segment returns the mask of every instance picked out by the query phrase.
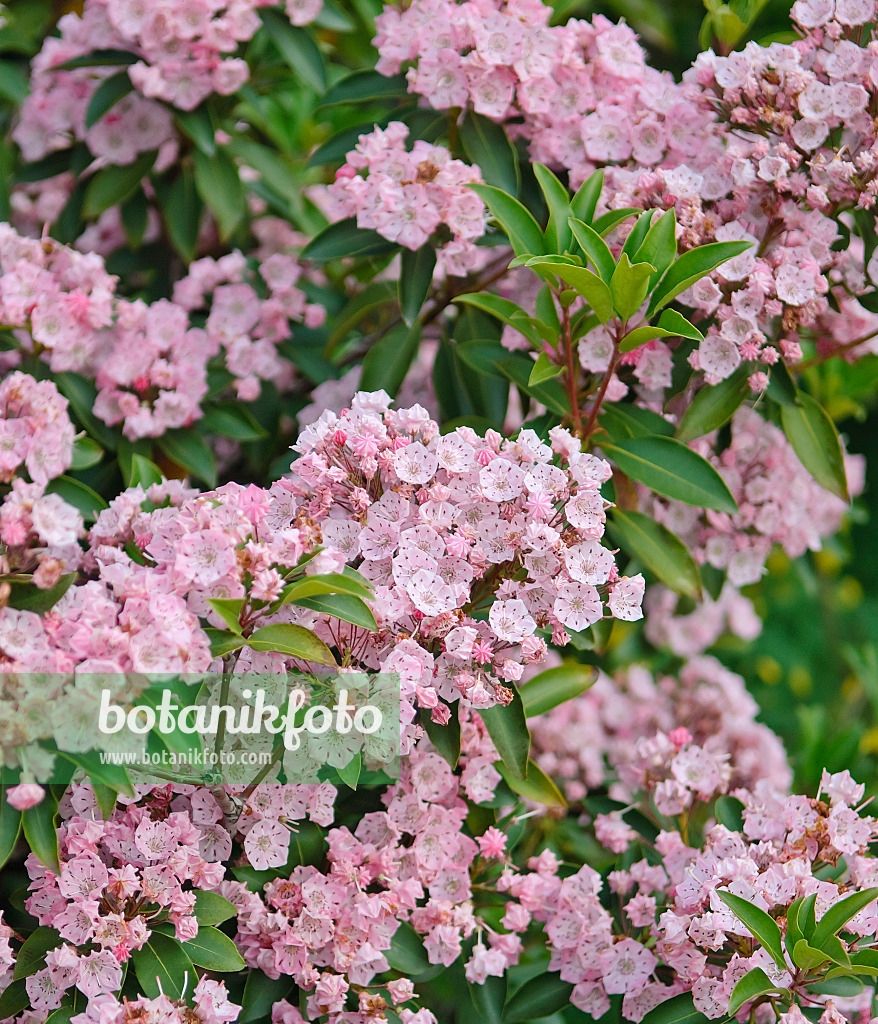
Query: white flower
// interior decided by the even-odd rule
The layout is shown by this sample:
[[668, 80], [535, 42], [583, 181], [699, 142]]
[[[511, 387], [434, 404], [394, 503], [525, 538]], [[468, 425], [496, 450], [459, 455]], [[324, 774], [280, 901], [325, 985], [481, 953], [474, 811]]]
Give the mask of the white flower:
[[522, 600], [515, 599], [510, 600], [496, 601], [492, 606], [489, 613], [489, 623], [496, 636], [500, 639], [512, 643], [516, 643], [533, 634], [536, 628], [536, 623], [529, 613], [527, 607]]

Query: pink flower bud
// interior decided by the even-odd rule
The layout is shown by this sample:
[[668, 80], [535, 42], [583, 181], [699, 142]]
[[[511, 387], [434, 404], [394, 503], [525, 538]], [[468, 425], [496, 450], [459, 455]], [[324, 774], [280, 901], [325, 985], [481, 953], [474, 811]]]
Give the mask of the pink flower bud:
[[35, 806], [41, 802], [45, 794], [44, 788], [34, 783], [23, 783], [8, 790], [6, 796], [7, 802], [16, 810], [23, 811]]
[[693, 738], [691, 734], [685, 726], [681, 726], [671, 731], [667, 736], [670, 741], [678, 751], [688, 743], [692, 742]]

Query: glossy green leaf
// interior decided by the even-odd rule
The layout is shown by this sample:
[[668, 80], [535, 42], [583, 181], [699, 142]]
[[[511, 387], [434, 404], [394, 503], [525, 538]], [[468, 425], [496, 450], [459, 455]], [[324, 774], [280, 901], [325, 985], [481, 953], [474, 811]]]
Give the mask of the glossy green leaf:
[[93, 92], [86, 111], [85, 120], [85, 128], [89, 129], [114, 107], [122, 98], [134, 90], [127, 69], [104, 79]]
[[599, 420], [600, 426], [605, 430], [609, 439], [613, 442], [633, 437], [659, 435], [669, 437], [673, 436], [674, 428], [672, 424], [659, 414], [627, 402], [604, 403]]
[[467, 982], [471, 1000], [477, 1012], [479, 1024], [501, 1024], [508, 983], [506, 974], [501, 977], [489, 975], [483, 984], [478, 984]]
[[528, 384], [535, 385], [558, 376], [564, 372], [564, 367], [552, 362], [544, 352], [539, 354], [530, 374]]
[[373, 613], [367, 604], [359, 597], [346, 594], [328, 594], [294, 599], [292, 603], [352, 624], [372, 632], [378, 632], [378, 626]]
[[650, 277], [655, 269], [651, 264], [643, 263], [632, 264], [624, 251], [620, 256], [610, 284], [614, 307], [622, 319], [626, 321], [638, 311], [646, 298]]
[[197, 148], [194, 153], [194, 184], [202, 200], [215, 216], [221, 239], [227, 241], [244, 219], [247, 211], [245, 191], [236, 165], [227, 152], [220, 148], [210, 157], [201, 150]]
[[531, 717], [543, 714], [560, 704], [579, 696], [591, 687], [596, 679], [595, 668], [572, 661], [566, 661], [558, 666], [539, 673], [519, 688], [526, 716]]
[[399, 325], [386, 332], [383, 337], [373, 344], [364, 358], [360, 386], [363, 390], [368, 391], [384, 389], [392, 396], [398, 392], [416, 356], [421, 337], [420, 324], [416, 322], [410, 327]]
[[181, 428], [167, 431], [156, 440], [157, 445], [168, 458], [190, 474], [207, 484], [210, 489], [217, 485], [217, 473], [214, 455], [196, 428]]
[[819, 995], [839, 996], [849, 998], [860, 995], [864, 989], [864, 984], [860, 979], [847, 973], [845, 968], [837, 968], [838, 974], [831, 972], [825, 980], [809, 986], [809, 991]]
[[428, 295], [433, 281], [433, 275], [436, 264], [436, 252], [432, 245], [426, 244], [415, 251], [403, 247], [401, 256], [399, 286], [399, 295], [400, 307], [405, 324], [410, 327], [415, 322]]
[[628, 234], [621, 251], [628, 256], [631, 263], [635, 263], [634, 254], [645, 239], [651, 225], [655, 210], [644, 210], [637, 217]]
[[878, 977], [878, 949], [870, 948], [851, 955], [851, 969], [857, 974], [863, 974], [874, 978]]
[[6, 799], [6, 786], [0, 788], [0, 869], [6, 864], [14, 851], [21, 831], [22, 823], [22, 812], [13, 808]]
[[527, 725], [524, 707], [520, 692], [509, 684], [514, 698], [508, 706], [496, 705], [486, 709], [480, 709], [479, 713], [501, 760], [509, 772], [521, 780], [527, 777], [531, 740]]
[[326, 74], [323, 59], [313, 39], [305, 29], [291, 24], [288, 18], [274, 8], [262, 8], [258, 13], [273, 43], [289, 67], [300, 77], [303, 82], [319, 94], [324, 94], [326, 86]]
[[335, 258], [391, 252], [399, 247], [374, 231], [358, 228], [354, 219], [350, 218], [329, 225], [309, 242], [302, 251], [302, 258], [315, 263], [321, 263]]
[[329, 573], [305, 577], [288, 584], [283, 590], [279, 599], [279, 605], [292, 601], [317, 595], [330, 594], [349, 594], [369, 601], [373, 596], [373, 592], [367, 584], [339, 573]]
[[461, 728], [458, 713], [457, 704], [449, 706], [450, 716], [448, 721], [445, 725], [434, 723], [428, 709], [423, 709], [419, 715], [418, 722], [425, 730], [432, 744], [439, 754], [448, 762], [452, 769], [456, 768], [459, 761], [461, 750]]
[[680, 314], [673, 310], [664, 310], [656, 326], [646, 324], [636, 328], [628, 333], [620, 342], [619, 349], [620, 353], [627, 353], [656, 338], [669, 337], [685, 337], [700, 341], [703, 337], [699, 331]]
[[529, 381], [533, 366], [532, 360], [520, 353], [508, 355], [495, 363], [498, 369], [524, 391], [552, 411], [563, 417], [569, 412], [569, 404], [566, 395], [558, 380], [547, 380], [538, 385], [530, 385]]
[[681, 419], [676, 432], [677, 439], [685, 443], [717, 430], [730, 421], [733, 415], [750, 393], [746, 372], [741, 370], [715, 385], [703, 388], [696, 393], [691, 403], [686, 409]]
[[606, 323], [615, 316], [612, 294], [610, 288], [600, 277], [583, 267], [578, 267], [550, 257], [538, 257], [528, 261], [527, 265], [535, 269], [541, 269], [556, 275], [573, 288], [586, 300], [602, 324]]
[[246, 642], [244, 638], [228, 631], [219, 630], [208, 626], [205, 630], [211, 645], [211, 654], [213, 658], [222, 658], [245, 646]]
[[59, 750], [57, 756], [81, 768], [89, 777], [97, 782], [129, 797], [134, 798], [135, 792], [126, 769], [122, 765], [106, 764], [102, 763], [100, 755], [97, 751], [71, 752]]
[[707, 508], [732, 514], [737, 511], [737, 506], [722, 477], [705, 459], [674, 438], [658, 437], [636, 437], [612, 443], [601, 442], [602, 451], [628, 476], [659, 494], [702, 508]]
[[734, 1016], [743, 1005], [761, 996], [775, 993], [779, 991], [777, 987], [768, 977], [762, 969], [757, 967], [752, 969], [739, 980], [733, 989], [728, 1010], [730, 1016]]
[[878, 887], [870, 887], [851, 894], [832, 906], [818, 921], [814, 932], [810, 940], [811, 944], [817, 948], [823, 948], [824, 941], [831, 936], [838, 934], [853, 917], [878, 898]]
[[652, 264], [657, 270], [651, 279], [650, 286], [654, 284], [671, 265], [676, 257], [677, 251], [675, 212], [672, 208], [653, 220], [645, 237], [632, 257], [632, 262], [644, 262]]
[[68, 400], [76, 416], [89, 435], [97, 440], [104, 449], [114, 451], [117, 446], [117, 436], [113, 430], [94, 416], [93, 410], [97, 395], [97, 389], [93, 381], [73, 372], [63, 372], [54, 374], [53, 378], [59, 390]]
[[199, 425], [207, 433], [228, 437], [243, 443], [262, 440], [268, 437], [268, 433], [245, 407], [230, 401], [207, 406]]
[[100, 462], [105, 452], [97, 443], [87, 436], [81, 436], [76, 439], [73, 446], [71, 469], [75, 471], [92, 467]]
[[726, 890], [716, 890], [717, 895], [730, 909], [767, 951], [781, 970], [787, 970], [781, 943], [781, 934], [778, 924], [767, 913], [748, 900]]
[[136, 452], [132, 452], [130, 462], [130, 468], [127, 474], [127, 487], [141, 486], [145, 489], [163, 480], [163, 473], [155, 463]]
[[587, 224], [592, 223], [604, 183], [604, 169], [598, 169], [587, 178], [576, 192], [571, 201], [571, 212], [575, 218]]
[[83, 203], [83, 218], [94, 219], [110, 208], [117, 205], [131, 195], [153, 168], [158, 151], [152, 150], [138, 155], [132, 163], [121, 165], [110, 165], [96, 172], [86, 188]]
[[247, 641], [247, 645], [256, 650], [276, 651], [301, 660], [314, 663], [335, 666], [336, 661], [328, 647], [312, 631], [297, 625], [286, 623], [265, 626], [255, 631]]
[[534, 163], [533, 168], [535, 176], [545, 199], [550, 213], [548, 224], [544, 235], [546, 248], [550, 251], [565, 252], [570, 246], [572, 235], [569, 220], [571, 216], [570, 199], [567, 189], [547, 166], [540, 163]]
[[560, 979], [556, 973], [547, 973], [537, 975], [526, 982], [507, 999], [502, 1014], [503, 1024], [521, 1024], [550, 1015], [566, 1008], [570, 1003], [570, 996], [573, 990], [573, 985]]
[[245, 603], [243, 598], [229, 599], [216, 599], [208, 599], [208, 603], [222, 618], [231, 632], [241, 636], [243, 627], [240, 622], [240, 617]]
[[388, 962], [393, 969], [408, 977], [414, 977], [427, 971], [431, 966], [421, 938], [408, 922], [401, 921], [392, 937], [390, 948], [385, 954]]
[[685, 545], [671, 530], [643, 513], [614, 508], [608, 518], [608, 529], [615, 542], [672, 590], [698, 600], [702, 597], [701, 579], [697, 564]]
[[643, 211], [638, 208], [622, 208], [610, 210], [594, 220], [592, 225], [597, 232], [605, 239], [619, 224], [631, 217], [640, 215]]
[[613, 277], [616, 267], [615, 260], [606, 242], [590, 225], [574, 218], [569, 222], [572, 232], [586, 256], [604, 282], [609, 285]]
[[171, 242], [178, 254], [188, 263], [195, 259], [200, 229], [204, 211], [204, 204], [197, 189], [193, 170], [185, 164], [176, 178], [167, 185], [159, 184], [157, 188], [164, 224]]
[[80, 68], [126, 66], [136, 63], [138, 59], [137, 55], [129, 50], [113, 49], [106, 48], [94, 50], [80, 57], [73, 58], [65, 62], [53, 66], [53, 70], [72, 70]]
[[520, 176], [517, 153], [502, 126], [490, 119], [471, 110], [467, 110], [459, 126], [459, 138], [464, 151], [470, 162], [478, 166], [484, 181], [513, 196], [518, 194], [520, 186]]
[[182, 949], [194, 965], [213, 972], [229, 973], [243, 970], [246, 966], [232, 939], [214, 927], [200, 925], [196, 936], [192, 939], [181, 943]]
[[241, 1013], [237, 1024], [251, 1024], [251, 1022], [270, 1020], [272, 1007], [279, 1001], [289, 996], [294, 983], [289, 976], [282, 976], [277, 979], [268, 978], [263, 972], [250, 968], [244, 988]]
[[495, 762], [495, 767], [507, 785], [512, 791], [526, 799], [544, 806], [562, 808], [567, 806], [567, 802], [555, 783], [539, 766], [536, 762], [529, 760], [527, 764], [527, 774], [525, 778], [520, 778], [507, 768], [502, 761]]
[[814, 948], [805, 939], [801, 939], [796, 942], [791, 955], [796, 966], [808, 971], [812, 970], [826, 962], [829, 958], [827, 954], [820, 950]]
[[45, 590], [38, 588], [35, 584], [14, 579], [9, 581], [10, 591], [8, 602], [8, 606], [15, 609], [31, 611], [40, 614], [44, 614], [52, 608], [64, 595], [75, 582], [78, 573], [64, 574], [53, 587]]
[[508, 236], [516, 255], [528, 253], [540, 253], [544, 251], [543, 233], [533, 216], [519, 201], [494, 186], [475, 184], [468, 186], [480, 196], [489, 209], [493, 217], [501, 226]]
[[707, 1024], [709, 1019], [694, 1007], [693, 997], [690, 991], [675, 996], [661, 1003], [646, 1014], [643, 1019], [642, 1024]]
[[57, 801], [48, 788], [41, 802], [22, 813], [22, 824], [24, 837], [30, 849], [42, 864], [57, 875], [60, 871], [57, 825]]
[[186, 111], [178, 109], [174, 110], [174, 120], [182, 132], [207, 156], [213, 156], [216, 151], [216, 131], [207, 101], [190, 111]]
[[468, 293], [455, 298], [455, 302], [472, 306], [486, 312], [519, 331], [536, 347], [541, 348], [543, 341], [556, 341], [547, 325], [539, 326], [535, 319], [529, 316], [526, 311], [511, 300], [489, 293]]
[[408, 85], [404, 75], [388, 76], [383, 75], [372, 69], [353, 72], [334, 85], [321, 100], [322, 107], [343, 103], [361, 103], [387, 99], [402, 98], [408, 96]]
[[7, 986], [0, 994], [0, 1011], [3, 1015], [2, 1020], [14, 1018], [32, 1004], [26, 988], [26, 983], [23, 978]]
[[724, 263], [752, 247], [752, 243], [745, 241], [731, 241], [706, 244], [682, 254], [671, 266], [656, 287], [649, 305], [647, 316], [662, 308], [688, 287], [696, 282]]
[[144, 946], [132, 953], [131, 960], [137, 979], [144, 993], [151, 998], [157, 998], [162, 994], [173, 1000], [182, 999], [185, 991], [193, 989], [197, 976], [192, 963], [178, 940], [154, 930]]
[[809, 395], [799, 391], [797, 405], [781, 405], [781, 420], [784, 432], [803, 466], [820, 485], [846, 502], [850, 500], [841, 444], [834, 424], [823, 408]]
[[23, 944], [16, 957], [13, 975], [14, 980], [25, 979], [44, 967], [46, 954], [50, 951], [57, 948], [63, 944], [63, 939], [55, 928], [40, 925], [28, 937]]
[[120, 211], [122, 223], [128, 243], [132, 250], [138, 250], [143, 243], [146, 232], [149, 226], [150, 204], [142, 188], [139, 188], [121, 204]]

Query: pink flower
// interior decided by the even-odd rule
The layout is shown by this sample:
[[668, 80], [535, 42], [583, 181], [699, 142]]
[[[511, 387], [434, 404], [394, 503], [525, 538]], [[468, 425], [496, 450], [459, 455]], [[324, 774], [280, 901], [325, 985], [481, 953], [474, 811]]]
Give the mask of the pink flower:
[[41, 786], [31, 783], [23, 783], [6, 790], [6, 801], [16, 810], [23, 811], [35, 806], [41, 802], [45, 795], [45, 791]]

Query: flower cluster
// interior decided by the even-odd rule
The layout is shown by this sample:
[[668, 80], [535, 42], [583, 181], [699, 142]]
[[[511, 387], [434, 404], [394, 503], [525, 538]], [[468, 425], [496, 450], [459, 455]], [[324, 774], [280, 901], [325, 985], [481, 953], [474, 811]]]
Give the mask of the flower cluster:
[[[119, 806], [107, 821], [97, 813], [93, 792], [89, 786], [72, 787], [62, 804], [59, 837], [61, 869], [57, 876], [43, 866], [32, 852], [25, 863], [31, 880], [26, 908], [41, 924], [54, 928], [64, 942], [46, 955], [46, 966], [27, 977], [27, 988], [34, 1010], [51, 1010], [60, 1006], [64, 992], [74, 986], [90, 1000], [120, 990], [123, 966], [133, 952], [142, 948], [159, 922], [166, 922], [180, 941], [192, 940], [199, 932], [195, 911], [196, 889], [215, 889], [222, 882], [226, 868], [206, 854], [200, 824], [210, 825], [213, 799], [205, 789], [192, 797], [192, 813], [174, 809], [170, 787], [150, 789], [139, 803]], [[201, 991], [209, 1003], [211, 989]]]
[[154, 998], [142, 996], [134, 1000], [123, 999], [120, 1003], [116, 997], [108, 993], [99, 994], [89, 1001], [85, 1011], [71, 1017], [71, 1024], [138, 1024], [155, 1021], [164, 1024], [223, 1024], [237, 1020], [242, 1008], [229, 1001], [224, 982], [202, 977], [194, 987], [192, 1006], [181, 1000], [175, 1001], [164, 995]]
[[[67, 403], [51, 380], [39, 381], [24, 373], [14, 371], [0, 383], [0, 485], [12, 483], [0, 504], [0, 579], [7, 574], [31, 574], [34, 583], [43, 590], [54, 586], [64, 572], [78, 568], [81, 552], [77, 542], [83, 532], [82, 518], [77, 510], [56, 494], [46, 493], [47, 484], [71, 466], [75, 430], [67, 413]], [[3, 582], [3, 602], [9, 598], [9, 584]]]
[[301, 432], [292, 487], [300, 511], [320, 532], [323, 542], [373, 583], [379, 632], [362, 636], [356, 631], [327, 634], [334, 643], [343, 642], [366, 667], [399, 673], [422, 704], [433, 707], [438, 722], [447, 711], [440, 700], [463, 698], [481, 708], [511, 699], [502, 682], [519, 680], [525, 664], [543, 660], [547, 637], [559, 644], [606, 616], [637, 620], [644, 588], [643, 577], [618, 577], [612, 553], [601, 545], [607, 504], [599, 488], [611, 476], [607, 462], [581, 452], [579, 441], [562, 428], [553, 429], [551, 448], [528, 429], [511, 441], [490, 430], [484, 439], [466, 427], [443, 436], [423, 408], [390, 411], [387, 395], [359, 393], [341, 417], [328, 411]]
[[93, 412], [111, 426], [120, 422], [127, 438], [156, 437], [169, 429], [187, 426], [202, 416], [201, 404], [208, 392], [208, 366], [223, 365], [231, 375], [240, 398], [258, 398], [261, 380], [271, 380], [282, 387], [290, 385], [291, 366], [278, 355], [277, 345], [291, 336], [291, 320], [316, 327], [326, 314], [321, 306], [309, 302], [297, 283], [302, 271], [296, 257], [278, 251], [263, 259], [256, 274], [241, 253], [197, 261], [175, 287], [174, 301], [161, 299], [149, 304], [116, 296], [116, 279], [108, 274], [101, 258], [46, 241], [27, 240], [5, 225], [0, 228], [0, 321], [15, 330], [22, 350], [35, 352], [55, 371], [75, 371], [93, 379], [98, 389]]
[[[802, 465], [783, 433], [752, 409], [743, 407], [735, 414], [731, 428], [731, 442], [717, 455], [714, 436], [693, 442], [693, 447], [712, 462], [727, 484], [739, 507], [734, 515], [702, 510], [653, 496], [648, 499], [653, 516], [682, 538], [697, 559], [725, 572], [730, 583], [737, 588], [760, 580], [766, 559], [773, 545], [778, 543], [790, 557], [796, 558], [808, 550], [819, 550], [822, 539], [837, 532], [848, 504], [819, 485]], [[862, 492], [865, 468], [862, 457], [846, 456], [849, 491], [854, 496]]]
[[333, 201], [332, 218], [356, 217], [358, 227], [375, 229], [383, 236], [411, 250], [418, 250], [442, 226], [452, 235], [439, 250], [442, 264], [449, 272], [461, 275], [481, 264], [482, 255], [473, 242], [485, 232], [485, 208], [479, 197], [465, 185], [481, 181], [480, 168], [453, 159], [446, 148], [416, 139], [410, 151], [405, 144], [410, 130], [401, 122], [391, 122], [385, 129], [377, 128], [360, 138], [356, 148], [347, 154], [346, 162], [337, 172], [329, 193]]
[[645, 637], [656, 648], [668, 647], [676, 656], [689, 658], [703, 653], [726, 633], [747, 641], [755, 639], [762, 632], [762, 621], [757, 614], [752, 601], [726, 580], [715, 599], [706, 593], [694, 609], [678, 612], [679, 595], [660, 585], [652, 586], [645, 597]]
[[[170, 112], [163, 104], [191, 111], [211, 94], [229, 95], [242, 86], [250, 76], [246, 60], [235, 55], [240, 43], [250, 40], [261, 25], [257, 9], [271, 5], [273, 0], [187, 0], [186, 4], [171, 6], [158, 0], [86, 0], [81, 14], [67, 14], [59, 20], [60, 36], [47, 39], [32, 63], [31, 93], [24, 104], [14, 137], [28, 161], [84, 140], [93, 156], [112, 164], [130, 164], [141, 151], [160, 150], [160, 161], [166, 166], [176, 158], [177, 138]], [[126, 70], [136, 92], [124, 97], [87, 129], [86, 114], [95, 90], [115, 69], [110, 67], [67, 68], [66, 63], [98, 50], [123, 50], [136, 59]], [[307, 24], [319, 14], [323, 0], [288, 0], [285, 11], [295, 25]]]
[[568, 800], [581, 800], [591, 791], [608, 785], [611, 798], [627, 804], [640, 789], [651, 789], [659, 811], [666, 815], [673, 800], [690, 802], [692, 795], [706, 801], [717, 788], [754, 787], [764, 778], [781, 792], [789, 787], [791, 776], [783, 748], [774, 733], [756, 720], [758, 709], [741, 678], [710, 657], [699, 657], [685, 663], [676, 674], [654, 677], [644, 665], [633, 665], [611, 677], [602, 673], [588, 692], [531, 721], [535, 758], [546, 773], [562, 784]]

